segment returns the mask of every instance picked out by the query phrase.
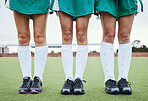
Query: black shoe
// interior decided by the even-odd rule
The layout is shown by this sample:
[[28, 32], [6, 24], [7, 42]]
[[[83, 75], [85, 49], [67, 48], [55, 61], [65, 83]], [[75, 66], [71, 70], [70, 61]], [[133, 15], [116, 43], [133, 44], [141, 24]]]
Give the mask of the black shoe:
[[[73, 89], [73, 94], [80, 95], [86, 94], [85, 93], [83, 86], [82, 79], [81, 81], [78, 77], [76, 80], [75, 78]], [[85, 83], [87, 82], [85, 81], [84, 81]]]
[[32, 83], [30, 90], [30, 93], [33, 94], [37, 94], [42, 92], [42, 83], [40, 78], [36, 76], [35, 76]]
[[65, 81], [65, 82], [61, 91], [61, 94], [65, 95], [69, 95], [73, 93], [73, 81], [68, 79]]
[[118, 89], [117, 84], [115, 80], [112, 80], [110, 79], [106, 81], [105, 84], [105, 89], [106, 93], [111, 94], [119, 94], [119, 87]]
[[131, 85], [132, 84], [125, 79], [121, 78], [118, 82], [118, 87], [120, 91], [121, 94], [125, 94], [130, 95], [132, 94]]
[[25, 94], [30, 92], [30, 89], [32, 82], [31, 78], [27, 76], [26, 75], [23, 79], [23, 83], [21, 87], [19, 89], [19, 93], [21, 94]]

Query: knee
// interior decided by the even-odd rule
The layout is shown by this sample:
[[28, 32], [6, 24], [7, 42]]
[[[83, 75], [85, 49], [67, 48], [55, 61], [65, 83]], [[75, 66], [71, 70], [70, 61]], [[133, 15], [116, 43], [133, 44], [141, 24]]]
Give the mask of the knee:
[[86, 45], [87, 43], [87, 36], [86, 32], [79, 31], [78, 33], [77, 31], [77, 43], [80, 45]]
[[26, 31], [21, 31], [19, 32], [18, 33], [18, 37], [19, 45], [22, 46], [28, 46], [30, 42], [30, 33]]
[[120, 44], [123, 44], [131, 42], [130, 41], [130, 35], [129, 31], [125, 30], [119, 32], [119, 36], [118, 39]]
[[72, 40], [73, 34], [71, 30], [67, 30], [63, 32], [63, 36], [62, 43], [65, 44], [72, 44]]
[[45, 33], [39, 32], [41, 31], [37, 31], [34, 33], [34, 37], [35, 45], [38, 46], [42, 46], [46, 45], [46, 38]]
[[110, 30], [110, 32], [108, 31], [104, 33], [103, 37], [103, 41], [109, 43], [114, 43], [115, 36], [115, 32], [111, 32]]

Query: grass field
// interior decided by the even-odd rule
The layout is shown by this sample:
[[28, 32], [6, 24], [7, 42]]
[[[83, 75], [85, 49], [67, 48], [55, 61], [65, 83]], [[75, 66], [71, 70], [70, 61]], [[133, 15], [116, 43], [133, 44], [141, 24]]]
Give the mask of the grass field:
[[[71, 95], [65, 96], [60, 94], [60, 91], [63, 85], [64, 81], [64, 72], [62, 66], [61, 58], [48, 58], [43, 78], [43, 91], [42, 93], [37, 95], [27, 94], [18, 94], [18, 89], [20, 86], [22, 82], [22, 78], [21, 69], [19, 63], [18, 58], [0, 58], [0, 101], [120, 101], [148, 101], [148, 58], [133, 58], [132, 61], [130, 70], [129, 75], [129, 81], [131, 82], [132, 86], [133, 94], [131, 95], [109, 95], [105, 93], [104, 88], [104, 76], [103, 71], [101, 65], [100, 58], [88, 58], [88, 61], [86, 69], [84, 76], [85, 81], [86, 79], [86, 84], [84, 84], [85, 89], [86, 93], [85, 95]], [[117, 64], [117, 57], [115, 60], [115, 71], [116, 79], [118, 75]], [[74, 62], [75, 64], [75, 59]]]

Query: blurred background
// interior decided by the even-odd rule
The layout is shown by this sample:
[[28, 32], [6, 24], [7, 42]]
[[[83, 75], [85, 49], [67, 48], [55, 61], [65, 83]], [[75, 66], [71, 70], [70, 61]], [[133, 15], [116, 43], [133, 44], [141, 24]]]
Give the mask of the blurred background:
[[[5, 47], [6, 52], [12, 53], [16, 53], [17, 52], [17, 48], [16, 47], [18, 42], [17, 37], [17, 32], [13, 16], [13, 12], [9, 9], [5, 7], [4, 2], [5, 2], [4, 0], [0, 0], [0, 44], [1, 50], [0, 52], [2, 52], [2, 46], [3, 48]], [[138, 47], [141, 48], [143, 47], [148, 48], [148, 0], [143, 0], [144, 8], [144, 12], [137, 15], [136, 15], [132, 30], [131, 35], [131, 42], [133, 42], [134, 46], [138, 48]], [[62, 39], [60, 23], [59, 22], [59, 18], [57, 17], [55, 13], [51, 15], [48, 15], [47, 28], [47, 44], [52, 47], [49, 47], [49, 54], [50, 52], [54, 52], [56, 53], [61, 51], [60, 47], [61, 45], [61, 39]], [[102, 32], [101, 23], [100, 21], [96, 16], [92, 15], [92, 16], [90, 19], [88, 31], [88, 35], [89, 51], [94, 52], [99, 52], [100, 50], [100, 44], [102, 40]], [[33, 23], [31, 19], [30, 21], [31, 40], [31, 46], [35, 46], [34, 45], [33, 34]], [[74, 32], [73, 45], [74, 43], [73, 51], [76, 51], [76, 40], [75, 25], [75, 21], [74, 24]], [[118, 48], [118, 43], [117, 36], [116, 34], [115, 47], [115, 52], [116, 52]], [[34, 52], [34, 47], [32, 47], [30, 51]]]

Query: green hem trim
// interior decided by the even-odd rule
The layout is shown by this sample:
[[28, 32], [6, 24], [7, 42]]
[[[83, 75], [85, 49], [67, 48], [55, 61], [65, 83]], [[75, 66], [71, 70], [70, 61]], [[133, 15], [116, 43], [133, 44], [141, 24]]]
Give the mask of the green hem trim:
[[88, 15], [93, 13], [93, 11], [90, 11], [86, 13], [80, 14], [74, 15], [76, 14], [71, 13], [71, 12], [64, 9], [60, 9], [59, 11], [65, 12], [67, 14], [73, 17], [78, 17]]
[[50, 10], [44, 11], [40, 11], [32, 12], [28, 12], [22, 11], [18, 9], [11, 7], [10, 8], [11, 10], [15, 10], [19, 12], [20, 13], [27, 15], [40, 14], [48, 13], [49, 11]]
[[114, 11], [102, 10], [97, 10], [97, 12], [106, 12], [112, 15], [117, 18], [124, 16], [138, 13], [138, 11], [137, 10], [133, 10], [124, 12], [121, 12], [121, 14], [116, 14], [112, 12]]
[[106, 12], [114, 16], [115, 17], [117, 17], [117, 14], [113, 13], [113, 9], [112, 11], [104, 10], [97, 10], [98, 14], [100, 12]]
[[138, 11], [137, 10], [133, 10], [129, 12], [125, 12], [121, 14], [119, 14], [118, 18], [124, 16], [134, 14], [138, 13]]

